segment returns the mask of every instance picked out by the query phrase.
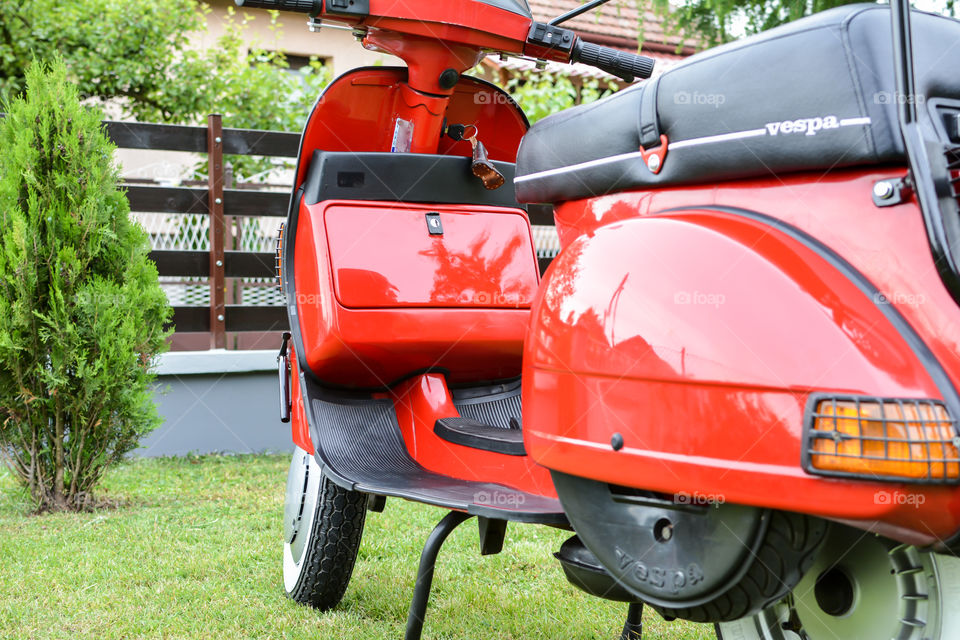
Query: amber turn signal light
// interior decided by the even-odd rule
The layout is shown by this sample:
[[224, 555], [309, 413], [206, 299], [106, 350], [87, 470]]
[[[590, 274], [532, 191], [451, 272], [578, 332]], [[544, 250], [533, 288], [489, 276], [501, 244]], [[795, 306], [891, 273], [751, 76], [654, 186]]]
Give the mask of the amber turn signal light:
[[807, 422], [806, 466], [808, 471], [830, 475], [852, 475], [871, 480], [900, 480], [935, 483], [951, 483], [960, 480], [960, 442], [954, 421], [942, 403], [930, 400], [909, 400], [851, 397], [817, 398]]

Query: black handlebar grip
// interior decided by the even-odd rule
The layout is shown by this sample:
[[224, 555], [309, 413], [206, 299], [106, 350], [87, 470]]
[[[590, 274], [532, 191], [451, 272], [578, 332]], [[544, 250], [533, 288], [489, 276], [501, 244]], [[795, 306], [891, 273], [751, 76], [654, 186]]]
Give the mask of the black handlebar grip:
[[322, 9], [322, 0], [235, 0], [236, 6], [246, 8], [257, 8], [304, 13], [315, 15], [319, 13]]
[[649, 78], [652, 74], [655, 62], [652, 58], [631, 53], [578, 40], [571, 53], [571, 62], [580, 62], [590, 65], [619, 77], [629, 83], [638, 77], [644, 79]]

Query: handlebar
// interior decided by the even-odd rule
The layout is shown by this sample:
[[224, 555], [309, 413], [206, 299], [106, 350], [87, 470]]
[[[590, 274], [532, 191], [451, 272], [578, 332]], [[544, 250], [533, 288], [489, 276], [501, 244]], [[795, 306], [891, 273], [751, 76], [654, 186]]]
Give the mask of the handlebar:
[[572, 62], [581, 62], [595, 67], [621, 78], [626, 82], [633, 82], [636, 77], [644, 79], [648, 78], [652, 75], [655, 62], [652, 58], [598, 45], [578, 39], [572, 50], [570, 60]]
[[247, 8], [259, 8], [273, 10], [278, 10], [311, 14], [318, 14], [322, 9], [322, 0], [235, 0], [236, 6]]
[[[652, 74], [655, 61], [648, 57], [594, 44], [575, 37], [571, 31], [554, 26], [534, 23], [527, 40], [528, 44], [538, 45], [543, 49], [560, 53], [569, 50], [569, 61], [587, 64], [621, 78], [626, 82], [633, 82], [635, 78], [649, 78]], [[324, 9], [324, 0], [234, 0], [238, 7], [288, 11], [309, 14], [317, 17]], [[354, 4], [354, 0], [328, 0], [327, 12], [340, 13], [339, 8], [348, 13], [355, 13], [349, 7]], [[557, 48], [558, 44], [565, 43], [574, 38], [574, 44]]]

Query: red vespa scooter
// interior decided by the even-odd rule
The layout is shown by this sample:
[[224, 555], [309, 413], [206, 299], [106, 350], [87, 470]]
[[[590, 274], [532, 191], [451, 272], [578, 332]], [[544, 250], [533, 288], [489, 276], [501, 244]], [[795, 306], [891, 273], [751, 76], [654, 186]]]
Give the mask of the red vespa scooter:
[[[292, 599], [324, 610], [337, 605], [349, 581], [368, 510], [378, 511], [388, 495], [436, 505], [449, 511], [425, 544], [405, 637], [420, 638], [437, 552], [452, 529], [476, 515], [484, 554], [501, 550], [508, 520], [575, 530], [556, 555], [570, 581], [593, 595], [630, 603], [623, 638], [639, 638], [642, 602], [668, 617], [716, 623], [718, 638], [796, 640], [952, 639], [960, 637], [960, 612], [949, 603], [960, 591], [960, 452], [959, 416], [960, 272], [954, 255], [960, 233], [960, 78], [949, 52], [960, 45], [960, 22], [910, 11], [907, 3], [842, 7], [700, 55], [660, 76], [604, 100], [547, 118], [529, 130], [519, 106], [491, 84], [462, 75], [489, 52], [592, 64], [629, 80], [651, 76], [651, 60], [585, 43], [560, 23], [535, 23], [524, 0], [463, 0], [417, 4], [386, 0], [248, 0], [241, 5], [307, 12], [314, 29], [329, 20], [350, 25], [364, 46], [398, 55], [408, 68], [359, 68], [340, 77], [320, 96], [303, 134], [290, 213], [277, 248], [291, 331], [280, 352], [281, 412], [297, 446], [289, 471], [284, 524], [284, 583]], [[520, 202], [553, 204], [563, 250], [540, 281], [528, 215]]]

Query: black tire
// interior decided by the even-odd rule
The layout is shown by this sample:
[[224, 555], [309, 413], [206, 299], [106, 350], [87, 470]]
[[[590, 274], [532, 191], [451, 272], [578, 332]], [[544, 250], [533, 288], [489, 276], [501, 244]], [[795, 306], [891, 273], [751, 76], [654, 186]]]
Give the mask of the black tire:
[[324, 611], [337, 606], [341, 601], [349, 583], [361, 542], [366, 514], [367, 494], [345, 489], [335, 484], [321, 472], [320, 467], [310, 454], [298, 449], [294, 454], [288, 481], [286, 514], [284, 554], [284, 584], [287, 595], [296, 602]]
[[826, 521], [798, 514], [772, 510], [770, 523], [749, 567], [741, 580], [714, 599], [700, 606], [682, 609], [674, 609], [655, 607], [666, 619], [679, 618], [696, 622], [713, 622], [738, 620], [767, 607], [780, 600], [796, 586], [815, 560], [818, 550], [826, 535], [828, 528]]

